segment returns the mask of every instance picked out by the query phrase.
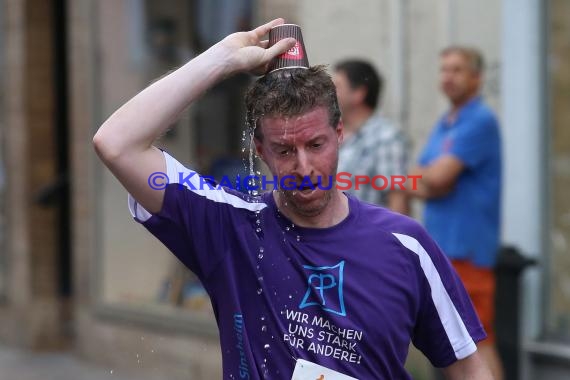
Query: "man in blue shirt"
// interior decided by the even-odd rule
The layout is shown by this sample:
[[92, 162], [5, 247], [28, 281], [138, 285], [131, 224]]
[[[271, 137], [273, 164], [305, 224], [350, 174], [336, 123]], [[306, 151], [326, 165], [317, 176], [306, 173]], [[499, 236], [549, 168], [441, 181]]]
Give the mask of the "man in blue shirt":
[[416, 191], [410, 189], [409, 194], [426, 200], [424, 220], [427, 230], [450, 259], [465, 285], [488, 335], [488, 339], [480, 345], [480, 350], [493, 370], [496, 379], [503, 379], [500, 361], [494, 345], [494, 333], [493, 329], [495, 280], [493, 270], [499, 243], [501, 171], [501, 148], [498, 122], [493, 112], [483, 101], [479, 93], [482, 82], [483, 60], [480, 52], [469, 48], [454, 46], [441, 51], [440, 87], [450, 103], [451, 107], [437, 122], [419, 158], [418, 166], [410, 174], [422, 176]]

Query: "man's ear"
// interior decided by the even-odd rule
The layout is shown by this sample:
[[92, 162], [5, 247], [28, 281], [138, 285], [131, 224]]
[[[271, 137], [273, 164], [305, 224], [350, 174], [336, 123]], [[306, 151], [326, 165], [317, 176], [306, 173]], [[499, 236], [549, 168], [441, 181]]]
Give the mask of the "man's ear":
[[367, 88], [364, 86], [360, 86], [353, 90], [353, 96], [358, 99], [358, 104], [363, 104], [367, 95]]
[[480, 73], [475, 73], [473, 77], [473, 80], [475, 84], [474, 86], [478, 89], [476, 90], [481, 90], [481, 89], [483, 85], [483, 75]]
[[253, 139], [254, 141], [256, 152], [256, 153], [261, 159], [265, 160], [264, 156], [263, 152], [264, 154], [262, 143], [258, 138], [254, 137]]
[[343, 142], [344, 138], [344, 125], [342, 119], [343, 118], [340, 118], [338, 123], [336, 129], [338, 143], [339, 145]]

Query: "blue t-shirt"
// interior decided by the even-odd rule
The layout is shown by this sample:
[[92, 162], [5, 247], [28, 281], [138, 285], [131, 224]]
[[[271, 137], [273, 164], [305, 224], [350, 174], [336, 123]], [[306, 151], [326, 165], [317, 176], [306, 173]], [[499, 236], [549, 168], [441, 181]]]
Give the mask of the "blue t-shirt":
[[449, 154], [459, 159], [466, 167], [459, 176], [452, 191], [445, 196], [427, 200], [424, 212], [424, 221], [426, 229], [448, 256], [457, 259], [470, 259], [476, 266], [489, 267], [494, 265], [499, 244], [500, 228], [501, 155], [501, 146], [498, 122], [491, 109], [484, 104], [480, 97], [476, 97], [460, 109], [454, 123], [448, 123], [446, 114], [437, 123], [418, 161], [421, 166], [429, 165], [442, 156]]
[[[404, 366], [411, 340], [437, 367], [444, 367], [470, 355], [477, 349], [475, 343], [485, 338], [485, 334], [462, 285], [447, 259], [421, 226], [412, 219], [377, 206], [365, 203], [348, 194], [349, 215], [334, 227], [318, 229], [295, 226], [279, 211], [271, 192], [255, 197], [226, 189], [214, 190], [200, 189], [198, 176], [165, 153], [170, 184], [166, 187], [162, 210], [155, 215], [148, 214], [131, 196], [128, 203], [135, 218], [166, 245], [185, 265], [198, 275], [210, 297], [220, 333], [224, 379], [283, 379], [314, 378], [300, 375], [310, 362], [345, 375], [330, 379], [411, 379]], [[190, 175], [193, 186], [188, 182], [181, 186], [175, 182]]]

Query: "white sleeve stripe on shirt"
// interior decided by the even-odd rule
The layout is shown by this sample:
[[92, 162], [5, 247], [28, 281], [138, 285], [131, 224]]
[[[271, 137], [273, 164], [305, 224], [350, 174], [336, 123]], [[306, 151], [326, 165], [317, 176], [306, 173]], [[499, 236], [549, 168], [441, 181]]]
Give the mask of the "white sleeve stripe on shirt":
[[419, 256], [421, 267], [427, 279], [431, 289], [431, 296], [441, 322], [457, 359], [462, 359], [470, 355], [476, 351], [476, 346], [456, 308], [451, 299], [431, 258], [420, 243], [412, 237], [403, 234], [393, 233], [394, 236], [407, 248]]
[[138, 204], [138, 202], [130, 195], [132, 194], [128, 194], [128, 204], [129, 210], [131, 214], [136, 220], [140, 222], [144, 222], [148, 220], [152, 216], [148, 211]]
[[[235, 195], [229, 193], [222, 189], [207, 189], [203, 184], [201, 185], [198, 174], [187, 168], [167, 153], [163, 151], [165, 159], [169, 184], [179, 183], [181, 176], [184, 178], [193, 173], [196, 173], [188, 180], [195, 189], [186, 184], [183, 185], [189, 190], [198, 195], [203, 196], [208, 199], [215, 202], [228, 204], [236, 208], [246, 209], [252, 211], [259, 211], [267, 207], [267, 204], [260, 202], [249, 202]], [[128, 197], [129, 209], [133, 217], [140, 222], [146, 222], [152, 215], [146, 210], [129, 194]]]

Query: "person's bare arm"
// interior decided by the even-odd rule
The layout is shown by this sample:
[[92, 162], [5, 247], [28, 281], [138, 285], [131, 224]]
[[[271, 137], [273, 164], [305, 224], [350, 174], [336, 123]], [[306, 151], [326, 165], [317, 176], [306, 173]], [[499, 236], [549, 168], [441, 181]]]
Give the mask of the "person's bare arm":
[[457, 361], [443, 370], [446, 379], [449, 380], [495, 380], [494, 379], [487, 364], [482, 359], [481, 355], [477, 352], [463, 359]]
[[465, 167], [462, 161], [452, 155], [444, 155], [428, 166], [414, 168], [409, 175], [418, 176], [422, 178], [416, 179], [413, 187], [410, 179], [405, 189], [409, 196], [425, 199], [436, 198], [444, 196], [452, 190], [459, 176]]
[[153, 214], [161, 210], [165, 190], [154, 190], [148, 184], [149, 176], [155, 172], [166, 172], [166, 167], [162, 153], [153, 144], [158, 137], [163, 134], [188, 106], [215, 83], [237, 72], [261, 69], [267, 65], [272, 58], [286, 51], [294, 45], [294, 39], [285, 39], [268, 49], [267, 42], [262, 40], [272, 27], [283, 23], [283, 19], [276, 19], [252, 31], [235, 33], [229, 36], [180, 68], [146, 88], [117, 110], [99, 129], [93, 139], [95, 149], [100, 158], [133, 197], [147, 210]]

